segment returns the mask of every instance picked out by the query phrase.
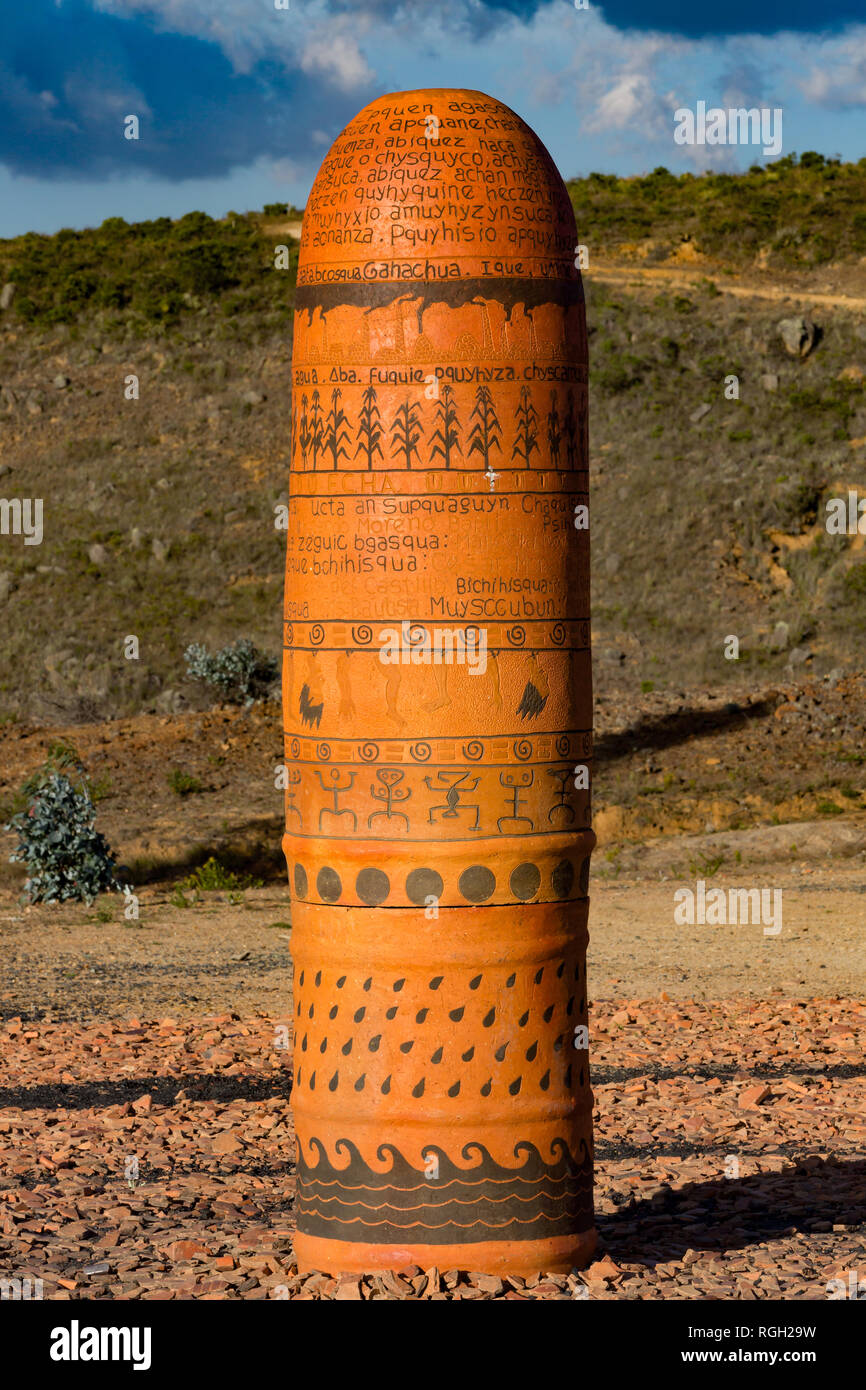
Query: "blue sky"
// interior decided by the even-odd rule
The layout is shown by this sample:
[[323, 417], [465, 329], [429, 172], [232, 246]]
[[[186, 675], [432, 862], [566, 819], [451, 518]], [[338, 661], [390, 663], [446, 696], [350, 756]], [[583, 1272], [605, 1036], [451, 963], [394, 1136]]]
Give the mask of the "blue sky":
[[[504, 98], [539, 132], [566, 177], [601, 170], [639, 174], [662, 163], [673, 170], [740, 169], [764, 157], [753, 147], [680, 147], [673, 142], [674, 109], [704, 100], [709, 105], [782, 107], [784, 153], [812, 149], [854, 160], [866, 156], [866, 0], [718, 0], [608, 0], [578, 11], [572, 0], [293, 0], [279, 11], [274, 0], [28, 0], [6, 10], [0, 62], [0, 236], [97, 224], [110, 215], [133, 220], [202, 209], [216, 216], [281, 200], [301, 204], [329, 144], [356, 111], [378, 93], [424, 86], [466, 86]], [[138, 114], [141, 139], [123, 139], [123, 119]]]

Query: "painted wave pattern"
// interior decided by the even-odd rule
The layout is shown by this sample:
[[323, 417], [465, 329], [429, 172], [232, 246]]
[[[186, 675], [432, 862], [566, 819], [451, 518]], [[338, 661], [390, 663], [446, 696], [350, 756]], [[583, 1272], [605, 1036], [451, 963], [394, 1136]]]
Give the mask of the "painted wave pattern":
[[527, 1240], [582, 1233], [593, 1226], [592, 1191], [592, 1156], [583, 1140], [579, 1159], [572, 1156], [564, 1139], [552, 1142], [553, 1162], [546, 1162], [534, 1144], [522, 1141], [515, 1146], [516, 1169], [497, 1163], [481, 1143], [466, 1144], [460, 1155], [468, 1166], [459, 1167], [435, 1144], [424, 1146], [425, 1170], [411, 1166], [393, 1144], [382, 1144], [377, 1151], [377, 1160], [390, 1165], [382, 1172], [370, 1167], [350, 1140], [337, 1141], [337, 1155], [348, 1155], [348, 1164], [333, 1165], [321, 1141], [312, 1138], [309, 1145], [318, 1155], [314, 1166], [299, 1154], [296, 1208], [300, 1233], [345, 1241], [389, 1243], [408, 1236], [422, 1244], [472, 1243], [494, 1239]]

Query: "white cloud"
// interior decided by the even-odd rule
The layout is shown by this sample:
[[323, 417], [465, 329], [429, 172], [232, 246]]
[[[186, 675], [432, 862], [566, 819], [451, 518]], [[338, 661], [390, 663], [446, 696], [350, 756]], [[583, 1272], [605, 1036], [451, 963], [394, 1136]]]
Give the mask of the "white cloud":
[[644, 74], [632, 73], [621, 77], [613, 87], [603, 95], [596, 108], [595, 112], [585, 124], [585, 130], [621, 129], [635, 121], [653, 100], [652, 84]]
[[849, 108], [866, 106], [866, 28], [860, 28], [837, 39], [827, 39], [820, 46], [820, 55], [799, 85], [807, 100], [827, 108]]
[[350, 91], [363, 86], [373, 80], [374, 74], [351, 34], [330, 33], [310, 40], [304, 46], [300, 59], [300, 66], [305, 72], [321, 74], [331, 80], [344, 91]]
[[653, 33], [624, 32], [606, 23], [598, 10], [563, 12], [557, 6], [540, 10], [520, 43], [524, 82], [530, 82], [531, 104], [567, 101], [577, 113], [581, 133], [625, 138], [630, 134], [659, 137], [672, 128], [672, 120], [661, 94], [662, 83], [670, 85], [666, 66], [687, 63], [695, 46], [689, 41]]

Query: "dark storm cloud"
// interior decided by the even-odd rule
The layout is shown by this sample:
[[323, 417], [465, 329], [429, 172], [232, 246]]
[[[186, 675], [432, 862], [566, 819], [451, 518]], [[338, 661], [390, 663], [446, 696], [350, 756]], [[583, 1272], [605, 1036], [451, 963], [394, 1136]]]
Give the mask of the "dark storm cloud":
[[399, 23], [404, 16], [433, 14], [444, 26], [482, 36], [510, 19], [528, 21], [548, 3], [570, 4], [572, 0], [438, 0], [434, 7], [430, 0], [330, 0], [329, 9], [332, 13], [362, 13], [366, 15], [376, 15], [386, 22]]
[[597, 0], [606, 22], [617, 27], [668, 33], [694, 38], [743, 34], [772, 34], [785, 30], [804, 33], [821, 33], [838, 30], [846, 24], [866, 19], [866, 0], [782, 0], [720, 0], [715, 4], [690, 0]]
[[[606, 21], [617, 28], [667, 32], [688, 37], [728, 36], [734, 34], [770, 34], [786, 30], [809, 33], [818, 33], [841, 28], [848, 23], [866, 20], [866, 0], [789, 0], [719, 0], [714, 4], [705, 0], [590, 0], [590, 9], [602, 13]], [[438, 0], [437, 12], [445, 12], [450, 19], [480, 33], [509, 16], [529, 21], [546, 2], [568, 8], [573, 6], [573, 0]], [[428, 0], [345, 0], [331, 0], [332, 11], [360, 10], [386, 17], [402, 10], [430, 8]]]
[[[736, 34], [773, 34], [784, 30], [807, 33], [821, 33], [840, 29], [848, 23], [866, 21], [866, 0], [717, 0], [717, 4], [706, 0], [590, 0], [590, 9], [602, 14], [607, 23], [617, 28], [656, 31], [690, 37], [730, 36]], [[435, 9], [448, 20], [481, 34], [510, 16], [529, 21], [546, 2], [564, 8], [573, 7], [573, 0], [440, 0]], [[380, 13], [384, 18], [402, 10], [430, 8], [430, 0], [344, 0], [331, 0], [332, 11], [362, 10], [367, 13]]]
[[[359, 95], [336, 91], [321, 78], [265, 61], [246, 74], [237, 73], [216, 44], [197, 38], [156, 31], [145, 17], [122, 18], [97, 12], [82, 0], [56, 6], [52, 0], [27, 0], [27, 4], [6, 10], [0, 68], [0, 161], [15, 173], [52, 178], [104, 176], [141, 170], [170, 179], [218, 176], [264, 155], [297, 157], [308, 145], [311, 130], [336, 130], [354, 114]], [[136, 113], [142, 122], [139, 142], [123, 138], [123, 118]]]
[[[29, 0], [6, 11], [0, 65], [0, 161], [13, 172], [46, 178], [104, 177], [141, 170], [168, 179], [215, 177], [265, 156], [287, 156], [300, 164], [311, 149], [311, 132], [336, 133], [374, 91], [347, 90], [335, 74], [303, 70], [303, 60], [292, 52], [256, 62], [240, 73], [213, 38], [168, 32], [171, 10], [98, 11], [86, 0]], [[501, 24], [530, 18], [545, 0], [445, 0], [438, 15], [446, 27], [478, 36]], [[399, 14], [405, 23], [429, 13], [429, 0], [332, 0], [325, 10], [343, 25], [347, 13], [389, 26]], [[136, 142], [123, 139], [123, 120], [128, 113], [140, 116], [141, 139]], [[219, 14], [230, 23], [232, 11], [223, 0]]]

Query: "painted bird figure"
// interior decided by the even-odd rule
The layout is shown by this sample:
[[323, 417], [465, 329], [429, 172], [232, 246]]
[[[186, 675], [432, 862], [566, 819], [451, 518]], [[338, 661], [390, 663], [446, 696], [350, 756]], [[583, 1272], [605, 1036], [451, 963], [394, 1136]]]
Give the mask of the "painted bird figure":
[[321, 721], [323, 710], [323, 702], [315, 704], [310, 701], [310, 686], [305, 683], [302, 687], [299, 700], [299, 709], [302, 722], [310, 727], [314, 725], [318, 729]]
[[524, 689], [517, 712], [522, 718], [537, 716], [543, 709], [547, 701], [547, 696], [542, 696], [534, 684], [530, 680]]

